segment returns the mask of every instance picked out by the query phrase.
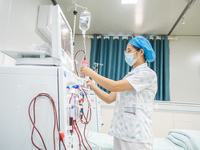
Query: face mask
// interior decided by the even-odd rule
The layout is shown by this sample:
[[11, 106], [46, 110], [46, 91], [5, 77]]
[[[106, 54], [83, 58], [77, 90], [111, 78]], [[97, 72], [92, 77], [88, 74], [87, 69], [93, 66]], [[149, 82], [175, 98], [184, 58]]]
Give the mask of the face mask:
[[128, 65], [131, 66], [136, 62], [139, 57], [136, 59], [134, 59], [134, 54], [138, 53], [136, 52], [134, 53], [125, 54], [125, 60]]

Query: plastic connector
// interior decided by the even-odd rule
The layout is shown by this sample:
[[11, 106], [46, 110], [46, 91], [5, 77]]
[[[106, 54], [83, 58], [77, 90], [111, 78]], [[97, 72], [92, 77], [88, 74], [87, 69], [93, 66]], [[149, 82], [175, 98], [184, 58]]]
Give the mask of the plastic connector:
[[79, 94], [84, 98], [84, 94], [83, 93]]
[[72, 88], [79, 89], [80, 88], [79, 85], [76, 85], [72, 86]]
[[64, 133], [59, 133], [60, 137], [59, 135], [59, 141], [63, 141], [64, 138], [64, 136], [65, 138]]
[[75, 108], [75, 105], [73, 105], [72, 104], [71, 109]]
[[74, 15], [77, 15], [78, 12], [75, 10], [73, 12]]

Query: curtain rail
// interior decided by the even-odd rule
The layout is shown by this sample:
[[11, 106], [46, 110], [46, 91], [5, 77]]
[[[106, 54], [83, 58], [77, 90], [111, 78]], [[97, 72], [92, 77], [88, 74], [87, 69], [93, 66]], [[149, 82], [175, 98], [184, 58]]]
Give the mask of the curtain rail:
[[[198, 36], [167, 36], [169, 40], [176, 40], [185, 38], [194, 39], [200, 39], [200, 36], [196, 35]], [[93, 35], [87, 35], [87, 38], [91, 39], [92, 37], [93, 39]], [[113, 39], [119, 39], [119, 36], [113, 36]], [[128, 39], [128, 36], [122, 36], [122, 39]], [[109, 39], [109, 36], [104, 36], [104, 39]], [[155, 36], [148, 35], [150, 36], [150, 39], [153, 39]], [[161, 36], [157, 35], [159, 36], [156, 36], [157, 39], [161, 39]], [[98, 38], [97, 39], [101, 38], [101, 35], [100, 35], [96, 37]]]

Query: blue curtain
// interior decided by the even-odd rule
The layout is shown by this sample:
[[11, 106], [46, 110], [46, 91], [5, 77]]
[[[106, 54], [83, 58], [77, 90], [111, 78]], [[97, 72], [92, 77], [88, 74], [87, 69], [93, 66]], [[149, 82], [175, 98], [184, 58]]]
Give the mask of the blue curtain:
[[[94, 69], [95, 63], [102, 64], [104, 66], [98, 65], [98, 73], [103, 76], [116, 81], [119, 80], [123, 79], [123, 78], [132, 68], [127, 65], [124, 58], [124, 52], [128, 43], [133, 37], [131, 36], [124, 38], [120, 35], [118, 38], [111, 36], [105, 38], [102, 34], [101, 38], [97, 38], [97, 35], [93, 35], [95, 36], [91, 39], [91, 46], [90, 63], [90, 67]], [[161, 39], [156, 39], [156, 36], [152, 39], [149, 38], [149, 36], [145, 36], [150, 42], [155, 51], [156, 56], [156, 60], [152, 63], [148, 63], [148, 66], [156, 72], [158, 79], [158, 91], [156, 95], [155, 100], [169, 101], [170, 100], [169, 91], [169, 42], [167, 36], [161, 36]], [[99, 87], [107, 92], [109, 92], [101, 87]]]

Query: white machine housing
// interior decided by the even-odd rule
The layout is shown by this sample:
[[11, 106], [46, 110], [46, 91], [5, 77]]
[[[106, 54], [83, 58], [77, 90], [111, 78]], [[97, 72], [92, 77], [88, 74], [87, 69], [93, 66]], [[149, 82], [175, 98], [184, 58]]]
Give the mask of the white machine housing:
[[[0, 98], [1, 96], [0, 105], [0, 117], [1, 123], [0, 134], [0, 145], [1, 149], [10, 150], [16, 149], [25, 150], [33, 149], [33, 146], [31, 142], [31, 134], [33, 126], [32, 125], [28, 115], [28, 111], [29, 105], [32, 99], [40, 93], [48, 93], [54, 100], [55, 105], [57, 110], [57, 114], [59, 123], [60, 132], [63, 132], [65, 135], [64, 142], [68, 150], [69, 149], [68, 145], [72, 136], [69, 136], [69, 128], [68, 124], [69, 114], [67, 110], [68, 105], [70, 90], [66, 87], [73, 82], [75, 84], [82, 84], [80, 80], [72, 73], [67, 70], [63, 67], [47, 66], [2, 66], [0, 69]], [[44, 139], [47, 149], [53, 149], [53, 121], [54, 117], [52, 105], [49, 99], [45, 97], [40, 97], [36, 102], [36, 126], [42, 135]], [[88, 128], [93, 131], [98, 131], [98, 119], [97, 114], [99, 111], [97, 106], [98, 104], [93, 97], [91, 101], [92, 111], [93, 112], [92, 117], [91, 123]], [[35, 130], [33, 137], [35, 144], [44, 150], [40, 137]], [[56, 130], [56, 150], [65, 150], [62, 144], [59, 140], [58, 132]], [[74, 130], [74, 139], [71, 141], [73, 145], [71, 149], [75, 150], [79, 149], [78, 146], [78, 140], [76, 134]]]
[[58, 4], [57, 6], [53, 6], [52, 13], [52, 57], [56, 58], [61, 60], [65, 67], [66, 65], [66, 64], [74, 69], [73, 52], [73, 48], [72, 43], [73, 45], [72, 36], [72, 32], [71, 28], [62, 11]]
[[[50, 5], [40, 5], [39, 7], [38, 18], [38, 22], [37, 26], [38, 28], [45, 36], [51, 43], [52, 48], [50, 54], [44, 51], [43, 49], [43, 55], [41, 54], [42, 50], [37, 50], [31, 51], [27, 50], [25, 53], [29, 52], [29, 55], [23, 55], [23, 50], [22, 52], [20, 51], [22, 54], [20, 59], [18, 54], [17, 56], [16, 63], [16, 65], [33, 65], [54, 66], [62, 66], [66, 67], [69, 71], [74, 71], [73, 43], [72, 38], [72, 32], [71, 28], [62, 11], [59, 5], [54, 6]], [[18, 51], [11, 52], [7, 51], [2, 51], [6, 54], [7, 54], [12, 57], [15, 56]]]
[[51, 15], [53, 7], [54, 6], [48, 5], [40, 5], [39, 7], [38, 18], [37, 27], [40, 31], [41, 32], [42, 32], [47, 39], [51, 42], [52, 38], [52, 13]]

